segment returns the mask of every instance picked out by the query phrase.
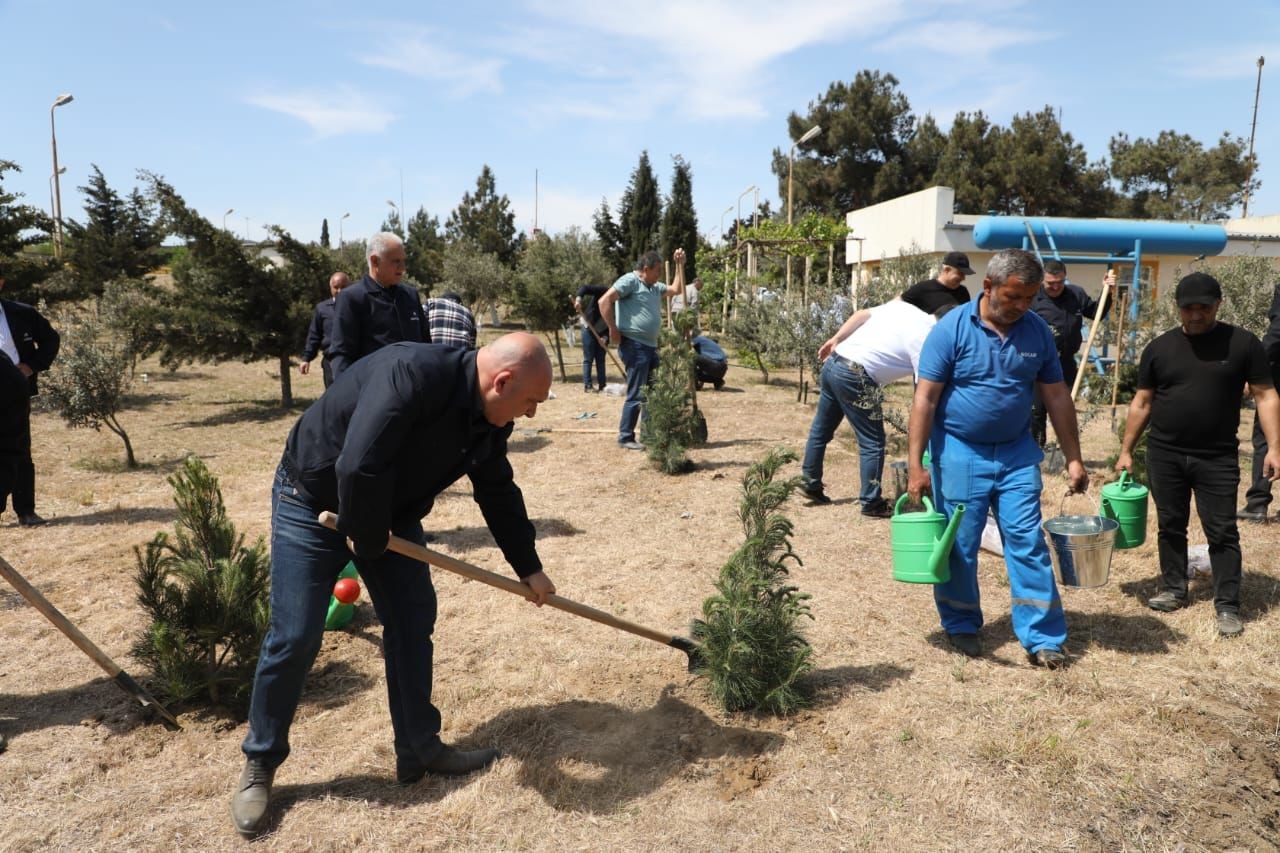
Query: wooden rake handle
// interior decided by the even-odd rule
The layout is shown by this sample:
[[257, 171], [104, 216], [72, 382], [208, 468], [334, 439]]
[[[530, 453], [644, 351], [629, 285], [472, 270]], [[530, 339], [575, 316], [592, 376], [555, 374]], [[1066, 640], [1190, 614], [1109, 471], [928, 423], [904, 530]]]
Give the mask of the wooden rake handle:
[[[392, 534], [389, 539], [388, 549], [400, 554], [462, 576], [497, 588], [533, 601], [532, 591], [525, 584], [416, 544]], [[688, 640], [646, 627], [552, 593], [548, 598], [547, 605], [560, 610], [665, 645], [683, 649]], [[319, 524], [337, 531], [337, 515], [326, 510], [318, 516]]]

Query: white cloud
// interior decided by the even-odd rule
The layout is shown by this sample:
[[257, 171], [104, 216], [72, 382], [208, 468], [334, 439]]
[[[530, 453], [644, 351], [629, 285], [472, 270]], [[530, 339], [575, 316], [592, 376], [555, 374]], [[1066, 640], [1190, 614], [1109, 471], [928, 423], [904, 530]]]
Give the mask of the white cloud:
[[343, 85], [331, 90], [264, 91], [249, 95], [243, 100], [253, 105], [287, 115], [305, 122], [319, 136], [324, 137], [352, 133], [382, 133], [397, 116], [372, 97], [349, 86]]
[[501, 93], [503, 89], [501, 75], [506, 61], [492, 58], [472, 58], [441, 44], [444, 35], [430, 30], [419, 30], [396, 37], [376, 55], [362, 54], [358, 58], [366, 65], [390, 69], [422, 79], [440, 83], [452, 97], [463, 97], [480, 92]]
[[984, 60], [992, 54], [1010, 48], [1050, 40], [1053, 36], [1041, 31], [1003, 27], [978, 20], [939, 20], [935, 19], [896, 29], [892, 36], [878, 45], [880, 49], [892, 51], [911, 50], [969, 60]]
[[620, 108], [639, 121], [669, 108], [701, 119], [754, 118], [766, 114], [762, 91], [770, 64], [793, 52], [816, 45], [875, 35], [907, 15], [907, 0], [796, 0], [788, 4], [748, 0], [732, 3], [721, 0], [624, 0], [606, 5], [595, 0], [531, 0], [530, 7], [548, 23], [515, 32], [502, 42], [511, 54], [565, 69], [569, 78], [560, 94], [559, 105], [578, 115], [615, 114]]

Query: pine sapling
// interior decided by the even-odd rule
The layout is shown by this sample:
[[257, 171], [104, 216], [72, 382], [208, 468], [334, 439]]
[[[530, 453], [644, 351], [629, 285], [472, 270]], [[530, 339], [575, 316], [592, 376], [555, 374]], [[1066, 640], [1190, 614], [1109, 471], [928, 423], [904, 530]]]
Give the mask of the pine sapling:
[[791, 451], [775, 449], [748, 469], [743, 482], [743, 494], [739, 512], [746, 540], [722, 568], [716, 586], [719, 593], [703, 601], [703, 618], [693, 623], [693, 637], [701, 644], [702, 672], [708, 677], [713, 697], [728, 711], [759, 709], [778, 714], [788, 714], [806, 705], [808, 698], [799, 681], [812, 667], [811, 648], [798, 629], [800, 617], [812, 618], [805, 593], [787, 583], [789, 562], [802, 563], [791, 546], [792, 523], [777, 511], [799, 485], [799, 477], [777, 480], [779, 469], [797, 458]]
[[262, 537], [249, 549], [228, 519], [217, 479], [198, 458], [189, 457], [180, 471], [168, 478], [179, 514], [173, 535], [160, 532], [143, 547], [135, 547], [138, 600], [152, 621], [134, 645], [133, 655], [152, 669], [158, 694], [177, 703], [239, 704], [247, 700], [261, 643], [267, 629], [270, 563]]

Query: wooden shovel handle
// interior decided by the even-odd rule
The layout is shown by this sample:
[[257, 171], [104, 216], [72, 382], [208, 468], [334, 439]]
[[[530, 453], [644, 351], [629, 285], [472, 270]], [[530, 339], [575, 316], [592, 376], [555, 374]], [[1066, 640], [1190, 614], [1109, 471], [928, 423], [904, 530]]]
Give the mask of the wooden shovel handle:
[[[389, 539], [388, 549], [400, 554], [508, 592], [529, 600], [533, 599], [532, 591], [523, 583], [440, 553], [392, 534]], [[559, 610], [666, 645], [679, 647], [680, 638], [620, 618], [611, 614], [552, 593], [547, 600], [548, 605]], [[331, 529], [337, 530], [337, 517], [334, 513], [326, 511], [319, 514], [319, 523]]]

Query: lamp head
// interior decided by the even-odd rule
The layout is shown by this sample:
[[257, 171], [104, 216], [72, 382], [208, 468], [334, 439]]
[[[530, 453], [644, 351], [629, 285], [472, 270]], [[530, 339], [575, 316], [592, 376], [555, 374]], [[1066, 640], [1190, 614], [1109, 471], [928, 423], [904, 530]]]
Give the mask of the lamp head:
[[69, 93], [65, 93], [58, 95], [52, 107], [56, 107], [64, 105], [73, 101], [73, 95]]

